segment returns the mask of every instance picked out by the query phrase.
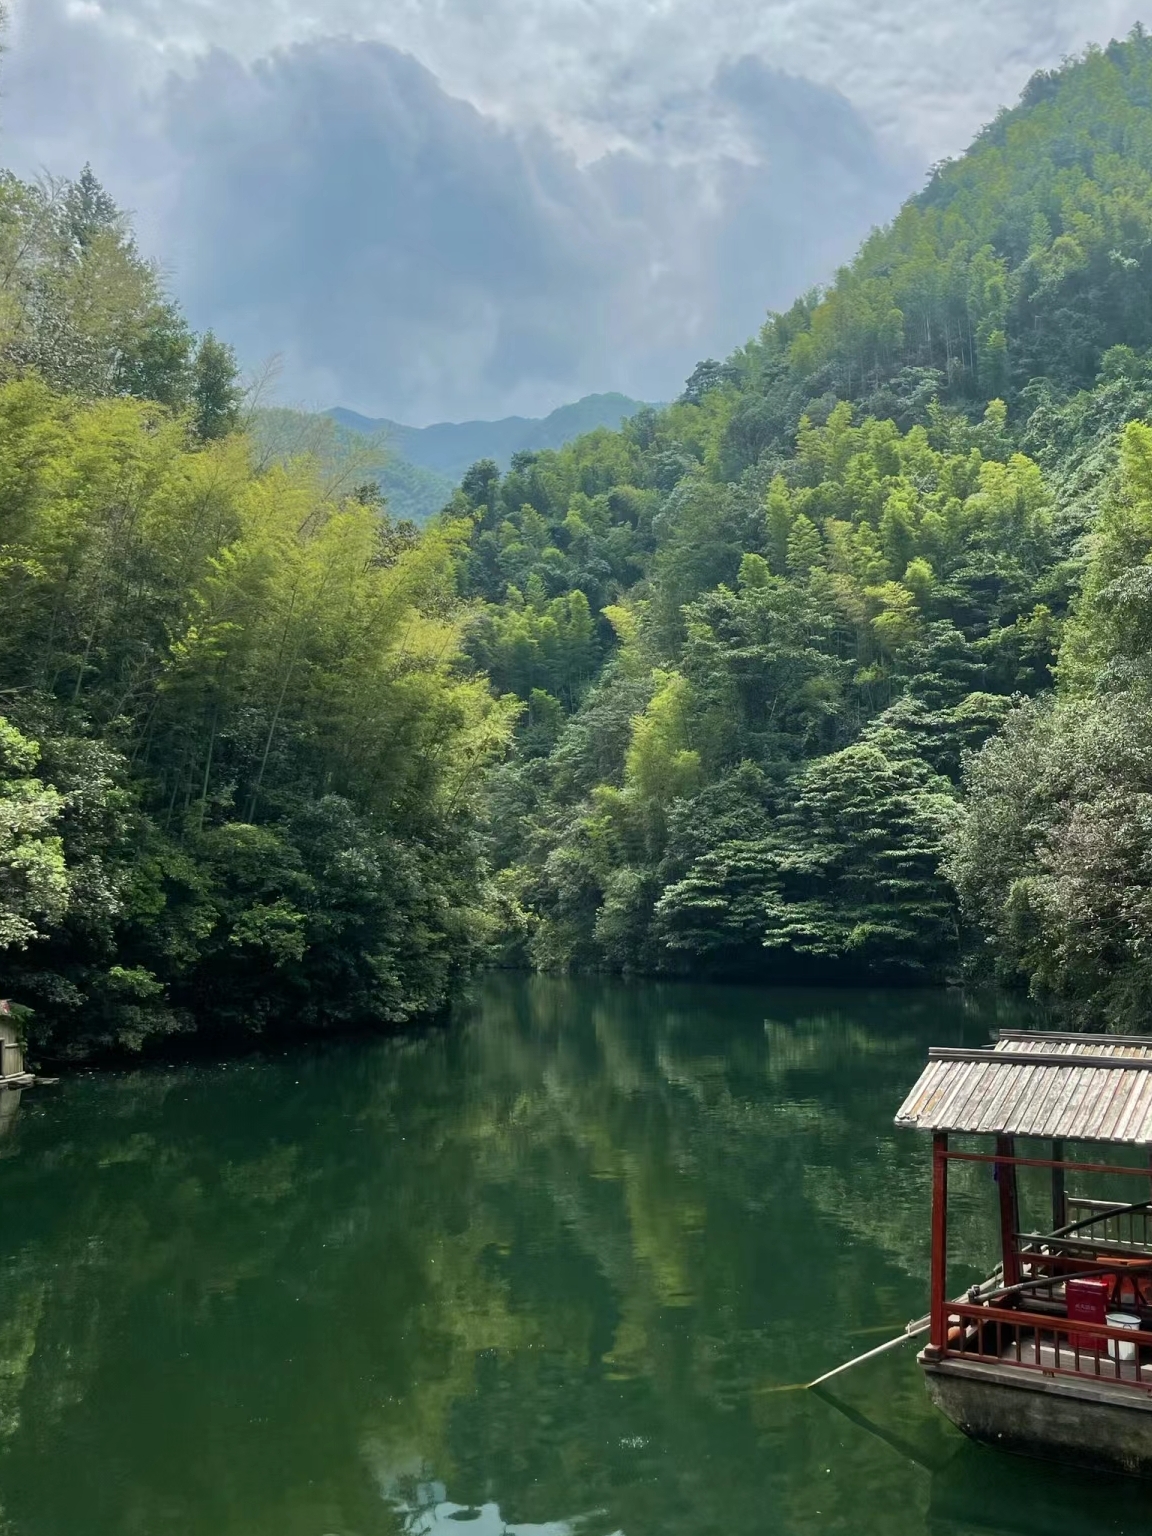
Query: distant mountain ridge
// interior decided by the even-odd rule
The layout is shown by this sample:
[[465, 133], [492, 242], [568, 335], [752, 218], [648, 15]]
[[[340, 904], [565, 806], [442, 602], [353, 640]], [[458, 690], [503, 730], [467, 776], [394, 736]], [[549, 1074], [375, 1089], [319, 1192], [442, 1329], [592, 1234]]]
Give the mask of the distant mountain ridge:
[[508, 468], [514, 453], [558, 448], [581, 435], [601, 427], [616, 431], [624, 420], [643, 408], [644, 403], [618, 393], [591, 394], [573, 403], [561, 406], [543, 418], [507, 417], [499, 420], [436, 424], [417, 429], [385, 418], [373, 419], [339, 406], [325, 413], [345, 429], [386, 440], [397, 457], [447, 479], [453, 487], [472, 463], [484, 458], [493, 459], [503, 471]]

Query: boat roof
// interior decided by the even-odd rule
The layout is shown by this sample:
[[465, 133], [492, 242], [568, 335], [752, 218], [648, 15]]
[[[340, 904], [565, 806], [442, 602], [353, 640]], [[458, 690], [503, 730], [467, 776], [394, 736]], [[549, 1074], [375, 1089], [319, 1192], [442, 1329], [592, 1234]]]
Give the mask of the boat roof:
[[1152, 1037], [1003, 1030], [993, 1048], [975, 1049], [932, 1048], [927, 1065], [896, 1115], [896, 1125], [924, 1130], [1152, 1145]]

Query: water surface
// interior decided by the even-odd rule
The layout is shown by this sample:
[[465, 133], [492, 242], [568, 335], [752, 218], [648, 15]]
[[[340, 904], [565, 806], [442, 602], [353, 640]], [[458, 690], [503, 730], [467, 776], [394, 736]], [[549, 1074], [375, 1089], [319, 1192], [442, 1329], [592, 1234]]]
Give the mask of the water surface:
[[[789, 992], [494, 978], [451, 1029], [386, 1042], [349, 1044], [224, 1065], [87, 1076], [31, 1093], [0, 1129], [0, 1531], [5, 1536], [604, 1536], [815, 1536], [1152, 1533], [1152, 1493], [1138, 1484], [1066, 1474], [970, 1446], [930, 1409], [909, 1347], [846, 1376], [832, 1401], [795, 1388], [925, 1310], [929, 1176], [924, 1140], [893, 1129], [892, 1116], [931, 1043], [982, 1044], [1008, 1007], [949, 994]], [[989, 1262], [992, 1238], [986, 1171], [969, 1165], [956, 1175], [957, 1284]]]

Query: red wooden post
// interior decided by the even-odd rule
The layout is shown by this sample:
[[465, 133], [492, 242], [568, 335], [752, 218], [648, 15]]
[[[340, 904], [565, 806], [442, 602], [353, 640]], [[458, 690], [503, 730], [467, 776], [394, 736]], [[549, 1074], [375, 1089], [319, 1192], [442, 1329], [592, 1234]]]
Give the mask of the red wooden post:
[[947, 1194], [948, 1164], [945, 1155], [948, 1144], [947, 1132], [937, 1132], [933, 1138], [933, 1177], [930, 1300], [930, 1350], [938, 1357], [945, 1349], [947, 1332], [946, 1294], [947, 1286]]
[[[1014, 1163], [998, 1161], [995, 1166], [999, 1192], [1000, 1218], [1004, 1285], [1011, 1286], [1020, 1282], [1020, 1268], [1016, 1235], [1019, 1229], [1016, 1167]], [[1014, 1158], [1014, 1138], [1007, 1136], [996, 1136], [997, 1157]]]

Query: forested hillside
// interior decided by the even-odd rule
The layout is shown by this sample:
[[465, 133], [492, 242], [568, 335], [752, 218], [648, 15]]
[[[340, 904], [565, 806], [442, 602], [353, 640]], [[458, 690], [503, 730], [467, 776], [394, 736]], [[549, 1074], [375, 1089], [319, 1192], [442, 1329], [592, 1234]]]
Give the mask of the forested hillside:
[[446, 509], [422, 532], [382, 500], [345, 441], [336, 454], [287, 419], [253, 432], [228, 346], [192, 333], [94, 176], [46, 188], [0, 183], [0, 936], [4, 983], [43, 1059], [128, 1048], [197, 1028], [218, 1039], [394, 1022], [439, 1008], [476, 963], [835, 981], [997, 975], [1090, 1019], [1126, 1023], [1152, 1004], [1152, 786], [1147, 722], [1152, 712], [1152, 41], [1142, 32], [1041, 77], [820, 293], [804, 297], [728, 360], [700, 364], [678, 402], [552, 449], [472, 465]]
[[[552, 454], [520, 457], [505, 477], [481, 464], [467, 476], [455, 510], [476, 520], [463, 574], [466, 593], [483, 603], [467, 639], [475, 663], [526, 703], [513, 756], [489, 777], [490, 842], [505, 906], [506, 956], [540, 965], [852, 980], [864, 975], [934, 979], [991, 968], [1104, 1017], [1122, 993], [1133, 1013], [1149, 992], [1142, 947], [1146, 880], [1133, 827], [1145, 754], [1135, 736], [1119, 751], [1117, 710], [1131, 736], [1144, 716], [1142, 578], [1152, 546], [1139, 426], [1127, 430], [1124, 477], [1115, 474], [1120, 430], [1152, 407], [1147, 350], [1152, 339], [1152, 44], [1140, 32], [1031, 82], [1018, 108], [1002, 113], [959, 162], [945, 164], [824, 293], [805, 296], [727, 361], [700, 364], [678, 404]], [[1088, 838], [1082, 795], [1108, 801], [1110, 843], [1088, 864], [1070, 829]], [[1112, 723], [1113, 739], [1086, 725], [1086, 699]], [[1043, 793], [1048, 822], [1011, 794]], [[1035, 785], [1036, 753], [1059, 755]]]
[[373, 490], [326, 487], [314, 459], [265, 466], [239, 428], [240, 392], [230, 351], [211, 337], [194, 338], [93, 176], [40, 190], [7, 178], [0, 186], [0, 258], [4, 301], [0, 339], [0, 581], [0, 932], [4, 983], [40, 1057], [58, 1058], [194, 1029], [234, 1042], [257, 1030], [303, 1030], [394, 1021], [441, 1007], [485, 936], [485, 880], [471, 807], [481, 771], [504, 739], [514, 709], [458, 665], [462, 630], [454, 567], [466, 529], [445, 524], [423, 538], [391, 521]]

